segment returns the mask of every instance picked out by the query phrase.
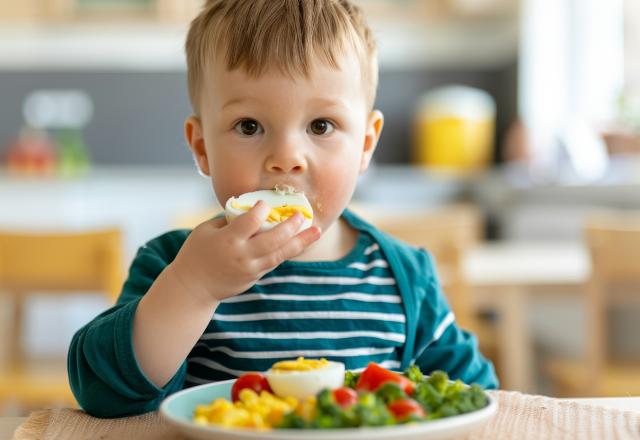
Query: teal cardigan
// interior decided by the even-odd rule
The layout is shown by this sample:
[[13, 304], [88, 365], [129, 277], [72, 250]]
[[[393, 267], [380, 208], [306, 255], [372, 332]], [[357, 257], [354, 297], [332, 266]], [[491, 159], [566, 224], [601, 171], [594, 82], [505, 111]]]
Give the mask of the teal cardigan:
[[[190, 230], [176, 230], [153, 239], [139, 250], [131, 266], [129, 274], [116, 305], [98, 316], [78, 331], [73, 337], [68, 354], [68, 369], [71, 388], [81, 407], [90, 414], [99, 417], [121, 417], [156, 410], [163, 399], [172, 393], [182, 389], [186, 370], [186, 360], [167, 384], [160, 389], [146, 377], [137, 363], [132, 342], [133, 321], [138, 303], [165, 267], [172, 262], [189, 234]], [[437, 369], [444, 370], [454, 379], [458, 378], [467, 383], [477, 383], [487, 388], [497, 388], [498, 382], [493, 366], [479, 352], [476, 338], [457, 326], [439, 284], [432, 258], [426, 251], [407, 245], [380, 231], [346, 209], [342, 216], [354, 229], [372, 234], [387, 259], [401, 295], [406, 317], [406, 341], [402, 350], [401, 370], [414, 363], [427, 373]]]

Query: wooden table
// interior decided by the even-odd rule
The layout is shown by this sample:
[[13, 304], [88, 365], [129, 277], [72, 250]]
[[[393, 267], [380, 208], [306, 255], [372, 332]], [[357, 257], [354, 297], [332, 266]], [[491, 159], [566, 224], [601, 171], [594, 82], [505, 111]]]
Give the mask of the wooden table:
[[575, 242], [498, 242], [482, 244], [468, 253], [463, 263], [465, 276], [472, 288], [477, 307], [486, 307], [497, 311], [500, 317], [498, 322], [501, 352], [501, 388], [531, 393], [534, 392], [534, 364], [533, 347], [527, 317], [528, 304], [535, 297], [552, 292], [556, 293], [581, 294], [591, 270], [588, 252], [583, 244]]
[[[565, 400], [571, 400], [582, 403], [622, 410], [640, 412], [640, 397], [621, 397], [617, 398], [591, 398], [569, 399], [562, 399]], [[0, 417], [0, 440], [11, 440], [14, 432], [26, 419], [25, 417]]]

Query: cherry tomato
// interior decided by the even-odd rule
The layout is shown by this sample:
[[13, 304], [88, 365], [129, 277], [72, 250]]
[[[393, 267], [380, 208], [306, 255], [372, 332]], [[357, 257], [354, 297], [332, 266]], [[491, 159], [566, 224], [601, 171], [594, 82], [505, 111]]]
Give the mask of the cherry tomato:
[[238, 400], [240, 391], [246, 388], [253, 389], [258, 395], [262, 391], [267, 391], [272, 393], [272, 391], [265, 376], [260, 373], [247, 373], [240, 376], [234, 383], [231, 390], [232, 401], [234, 402]]
[[333, 396], [336, 401], [342, 408], [346, 408], [356, 403], [358, 399], [358, 395], [356, 391], [347, 387], [344, 387], [333, 390]]
[[359, 391], [364, 391], [375, 392], [380, 386], [386, 382], [392, 382], [397, 383], [404, 392], [408, 395], [412, 395], [414, 388], [414, 384], [412, 381], [398, 373], [390, 371], [374, 363], [370, 363], [362, 373], [356, 384], [355, 389]]
[[412, 399], [399, 399], [389, 404], [388, 407], [389, 411], [391, 412], [396, 420], [403, 420], [412, 415], [422, 418], [425, 416], [425, 411], [419, 403]]

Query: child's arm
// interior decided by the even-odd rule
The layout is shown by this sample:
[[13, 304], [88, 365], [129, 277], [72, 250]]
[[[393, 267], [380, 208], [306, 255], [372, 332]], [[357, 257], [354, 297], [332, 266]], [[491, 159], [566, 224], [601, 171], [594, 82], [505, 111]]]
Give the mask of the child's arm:
[[133, 339], [136, 356], [141, 368], [152, 382], [158, 386], [164, 386], [176, 372], [208, 325], [219, 301], [239, 294], [250, 288], [264, 275], [285, 260], [301, 253], [308, 245], [320, 236], [316, 227], [296, 234], [304, 218], [298, 213], [270, 231], [257, 235], [262, 224], [266, 219], [270, 209], [263, 201], [227, 226], [224, 219], [215, 219], [198, 226], [189, 236], [173, 262], [165, 270], [140, 302], [136, 314], [133, 327]]
[[141, 413], [155, 409], [165, 396], [182, 388], [184, 374], [186, 363], [181, 367], [171, 381], [162, 389], [153, 384], [140, 369], [135, 356], [132, 337], [134, 317], [140, 300], [171, 261], [184, 241], [186, 232], [180, 231], [166, 234], [153, 240], [139, 250], [130, 268], [129, 275], [116, 305], [95, 318], [76, 333], [73, 338], [69, 349], [68, 360], [69, 379], [71, 387], [80, 406], [92, 415], [100, 417], [115, 417]]
[[419, 366], [423, 372], [427, 374], [435, 370], [445, 370], [452, 379], [460, 379], [468, 384], [477, 383], [488, 389], [494, 389], [498, 387], [498, 380], [492, 364], [479, 351], [476, 337], [472, 334], [459, 328], [442, 292], [440, 284], [436, 276], [432, 258], [427, 255], [430, 268], [424, 272], [430, 273], [426, 288], [426, 296], [418, 306], [418, 327], [416, 333], [416, 343], [412, 362]]
[[[243, 292], [254, 284], [263, 275], [285, 260], [298, 254], [319, 237], [319, 229], [314, 227], [296, 234], [302, 220], [299, 214], [270, 231], [256, 235], [268, 212], [267, 205], [260, 203], [226, 227], [223, 220], [212, 220], [197, 227], [188, 237], [173, 260], [171, 256], [146, 255], [153, 251], [142, 249], [136, 260], [144, 256], [152, 262], [154, 269], [144, 271], [136, 280], [128, 279], [118, 305], [94, 320], [75, 335], [69, 353], [69, 375], [74, 394], [83, 408], [94, 415], [111, 417], [153, 410], [166, 395], [182, 387], [186, 357], [205, 329], [219, 301]], [[128, 287], [135, 293], [129, 294]]]

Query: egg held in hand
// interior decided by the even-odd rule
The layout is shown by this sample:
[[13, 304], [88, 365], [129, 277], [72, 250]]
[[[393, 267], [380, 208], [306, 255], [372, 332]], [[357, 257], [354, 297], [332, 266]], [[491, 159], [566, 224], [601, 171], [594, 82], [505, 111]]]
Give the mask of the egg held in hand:
[[314, 396], [323, 389], [327, 388], [332, 390], [343, 386], [345, 369], [344, 364], [339, 362], [328, 361], [325, 359], [309, 359], [299, 358], [295, 360], [277, 362], [265, 374], [268, 383], [276, 395], [283, 397], [293, 397], [297, 399], [304, 399], [310, 396]]
[[269, 205], [271, 209], [267, 218], [261, 227], [261, 231], [269, 230], [298, 212], [299, 212], [305, 217], [299, 231], [309, 228], [312, 224], [313, 220], [313, 210], [310, 203], [303, 192], [297, 192], [290, 187], [286, 186], [281, 187], [277, 186], [271, 190], [262, 190], [246, 193], [236, 197], [232, 197], [225, 203], [225, 216], [228, 222], [245, 213], [249, 210], [260, 200], [262, 200]]

